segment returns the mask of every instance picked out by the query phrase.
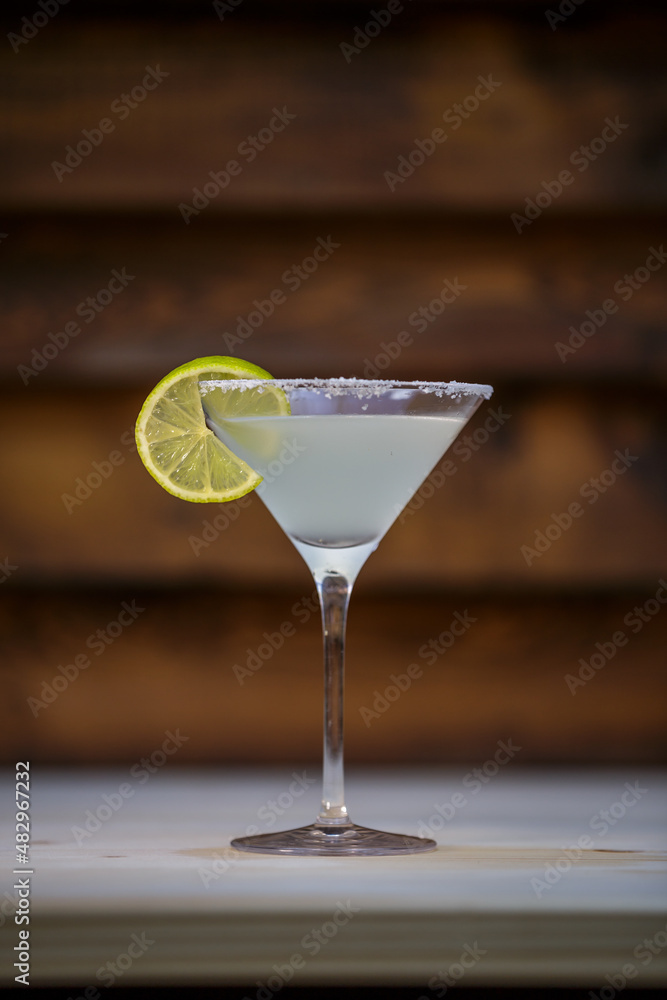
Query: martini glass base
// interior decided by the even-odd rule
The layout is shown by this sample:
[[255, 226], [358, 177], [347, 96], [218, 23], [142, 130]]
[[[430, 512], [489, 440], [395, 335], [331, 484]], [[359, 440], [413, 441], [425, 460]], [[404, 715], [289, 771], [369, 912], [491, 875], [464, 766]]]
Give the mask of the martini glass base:
[[379, 831], [352, 824], [325, 826], [316, 823], [296, 829], [233, 839], [230, 845], [237, 850], [249, 852], [298, 856], [355, 856], [405, 855], [435, 850], [437, 845], [434, 840]]

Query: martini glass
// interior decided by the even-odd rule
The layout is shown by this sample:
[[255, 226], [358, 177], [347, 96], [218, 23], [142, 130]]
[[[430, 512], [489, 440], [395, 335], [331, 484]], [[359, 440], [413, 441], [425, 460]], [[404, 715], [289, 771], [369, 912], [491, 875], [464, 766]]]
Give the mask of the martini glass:
[[[199, 382], [208, 426], [233, 452], [264, 477], [256, 492], [305, 560], [315, 579], [321, 606], [324, 643], [324, 732], [322, 805], [314, 824], [296, 829], [238, 838], [231, 843], [238, 850], [289, 855], [399, 855], [431, 850], [437, 846], [433, 840], [364, 828], [350, 821], [344, 800], [343, 744], [343, 683], [346, 616], [352, 587], [358, 573], [387, 530], [484, 399], [491, 397], [491, 386], [461, 383], [372, 381], [359, 379], [328, 379], [262, 380], [246, 379]], [[268, 388], [281, 390], [290, 402], [290, 415], [224, 417], [230, 392], [262, 393]], [[238, 399], [233, 412], [243, 413], [243, 400]]]

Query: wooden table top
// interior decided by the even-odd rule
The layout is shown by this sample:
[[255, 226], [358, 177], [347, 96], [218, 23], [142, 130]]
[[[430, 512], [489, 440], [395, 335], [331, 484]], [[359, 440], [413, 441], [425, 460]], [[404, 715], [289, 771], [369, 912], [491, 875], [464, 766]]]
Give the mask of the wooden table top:
[[[381, 985], [405, 983], [433, 990], [460, 980], [467, 985], [609, 985], [608, 977], [623, 976], [636, 987], [667, 984], [666, 773], [636, 768], [596, 771], [509, 770], [481, 781], [467, 768], [404, 770], [350, 770], [346, 797], [352, 818], [363, 825], [411, 834], [432, 834], [440, 845], [433, 853], [395, 858], [296, 858], [243, 854], [229, 848], [231, 837], [312, 823], [319, 804], [319, 769], [233, 770], [228, 768], [179, 770], [168, 764], [150, 774], [147, 770], [32, 771], [30, 866], [14, 861], [13, 781], [2, 786], [3, 814], [3, 878], [0, 932], [5, 957], [19, 940], [12, 912], [12, 879], [30, 879], [31, 985], [217, 985], [278, 984]], [[15, 975], [4, 958], [0, 983], [9, 984]]]

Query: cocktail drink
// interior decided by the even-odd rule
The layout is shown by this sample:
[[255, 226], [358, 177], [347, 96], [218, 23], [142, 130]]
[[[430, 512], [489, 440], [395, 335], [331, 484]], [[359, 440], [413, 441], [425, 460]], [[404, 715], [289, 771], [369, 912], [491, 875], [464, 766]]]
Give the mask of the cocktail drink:
[[400, 854], [433, 849], [435, 841], [365, 829], [350, 822], [343, 794], [343, 664], [346, 615], [352, 586], [360, 568], [483, 399], [492, 392], [488, 386], [434, 383], [411, 383], [340, 380], [272, 380], [271, 387], [286, 394], [290, 415], [225, 417], [231, 391], [261, 392], [270, 388], [259, 381], [229, 382], [201, 381], [200, 386], [208, 425], [224, 444], [264, 478], [256, 492], [304, 558], [314, 577], [322, 606], [325, 673], [324, 763], [322, 808], [314, 824], [301, 829], [236, 839], [232, 845], [242, 850], [300, 854]]
[[249, 363], [227, 358], [205, 358], [187, 365], [163, 379], [146, 401], [137, 425], [137, 442], [143, 462], [165, 489], [185, 499], [201, 501], [234, 499], [254, 488], [308, 565], [315, 580], [321, 604], [324, 641], [324, 739], [322, 804], [314, 823], [301, 828], [234, 839], [231, 844], [239, 850], [290, 855], [377, 855], [406, 854], [435, 849], [433, 840], [369, 829], [352, 823], [345, 807], [343, 777], [343, 678], [346, 616], [352, 587], [358, 573], [387, 530], [483, 400], [491, 396], [490, 386], [462, 383], [375, 381], [360, 379], [313, 379], [277, 380]]

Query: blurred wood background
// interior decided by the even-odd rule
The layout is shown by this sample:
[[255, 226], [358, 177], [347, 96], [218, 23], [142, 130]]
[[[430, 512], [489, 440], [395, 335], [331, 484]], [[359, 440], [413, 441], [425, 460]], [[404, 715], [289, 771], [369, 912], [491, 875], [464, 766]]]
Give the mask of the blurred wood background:
[[[147, 391], [171, 368], [199, 355], [236, 353], [282, 376], [369, 375], [492, 382], [496, 391], [450, 456], [457, 472], [419, 495], [365, 567], [352, 600], [348, 656], [347, 742], [349, 761], [484, 761], [500, 739], [514, 739], [523, 762], [664, 761], [667, 542], [666, 411], [667, 70], [663, 56], [667, 14], [659, 5], [588, 2], [554, 23], [539, 2], [409, 3], [376, 32], [367, 5], [221, 5], [175, 2], [66, 6], [36, 29], [31, 5], [10, 5], [3, 15], [0, 187], [1, 345], [0, 639], [3, 645], [0, 754], [42, 761], [133, 761], [159, 747], [168, 728], [189, 735], [178, 761], [316, 761], [321, 739], [320, 633], [307, 568], [255, 497], [228, 507], [186, 505], [162, 492], [141, 467], [131, 442], [134, 420]], [[456, 611], [477, 621], [433, 664], [418, 652], [448, 629]], [[363, 717], [412, 662], [424, 673], [370, 723]], [[239, 324], [278, 287], [286, 297], [249, 337], [238, 336]], [[326, 261], [300, 269], [320, 240], [332, 248]], [[241, 168], [220, 191], [212, 179], [234, 159]], [[267, 642], [287, 622], [295, 629], [275, 652]], [[263, 664], [241, 684], [237, 675], [254, 653]], [[441, 310], [439, 295], [448, 280], [460, 293]], [[118, 631], [123, 602], [142, 611]], [[573, 501], [584, 513], [563, 530]]]

